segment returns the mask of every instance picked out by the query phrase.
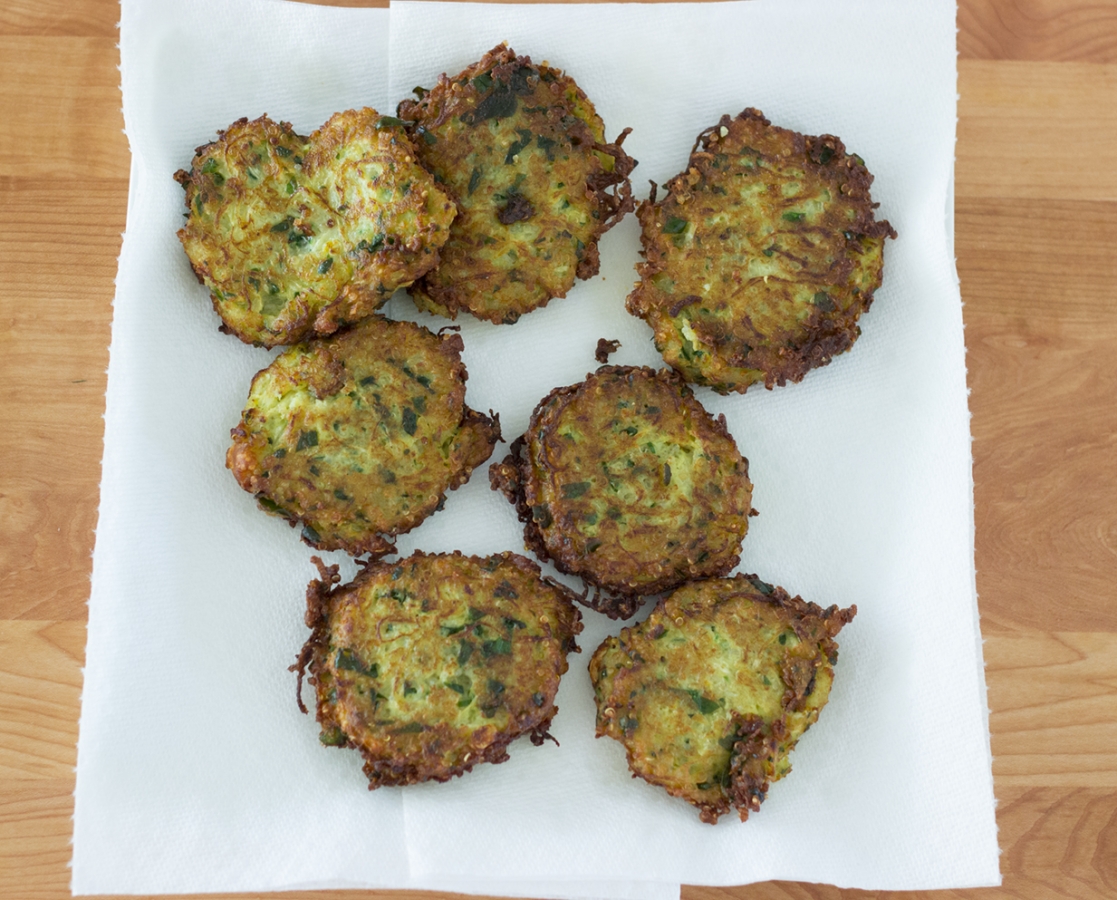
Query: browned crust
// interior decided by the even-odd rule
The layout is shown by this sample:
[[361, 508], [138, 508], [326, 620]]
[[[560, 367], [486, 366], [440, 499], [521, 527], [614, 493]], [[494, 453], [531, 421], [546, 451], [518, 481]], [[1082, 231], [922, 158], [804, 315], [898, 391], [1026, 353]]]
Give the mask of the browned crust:
[[[533, 477], [531, 464], [524, 454], [526, 437], [543, 442], [554, 432], [563, 408], [596, 378], [613, 375], [634, 379], [646, 379], [669, 383], [680, 391], [684, 403], [690, 404], [693, 417], [709, 434], [728, 440], [736, 448], [724, 416], [712, 417], [701, 405], [678, 373], [669, 369], [656, 370], [649, 367], [617, 366], [604, 365], [588, 375], [586, 381], [553, 389], [536, 407], [526, 433], [513, 441], [506, 459], [489, 467], [490, 487], [502, 493], [513, 504], [524, 527], [525, 546], [542, 559], [549, 559], [559, 571], [580, 577], [596, 589], [591, 599], [588, 593], [580, 602], [615, 619], [629, 619], [641, 606], [645, 597], [677, 588], [686, 581], [723, 576], [732, 570], [740, 560], [739, 552], [730, 555], [710, 556], [706, 561], [693, 563], [689, 571], [668, 574], [649, 582], [634, 584], [617, 577], [608, 568], [600, 569], [594, 565], [593, 558], [581, 555], [570, 540], [560, 538], [548, 542], [536, 514], [541, 498], [539, 485]], [[747, 481], [748, 462], [741, 456]], [[756, 514], [750, 507], [748, 515]]]
[[[254, 328], [232, 315], [226, 303], [233, 295], [221, 299], [218, 289], [210, 288], [211, 305], [222, 322], [218, 329], [250, 345], [271, 348], [329, 334], [369, 317], [386, 302], [397, 287], [406, 286], [438, 264], [440, 248], [447, 237], [432, 218], [423, 229], [413, 232], [407, 241], [371, 251], [361, 246], [347, 248], [347, 254], [357, 262], [351, 277], [328, 302], [312, 310], [307, 296], [290, 299], [284, 312], [273, 321], [273, 328]], [[189, 232], [194, 229], [195, 201], [199, 197], [206, 202], [222, 195], [212, 176], [204, 174], [198, 162], [215, 147], [226, 150], [259, 130], [273, 147], [294, 144], [308, 146], [301, 170], [310, 179], [320, 171], [331, 168], [336, 147], [357, 138], [373, 124], [385, 118], [371, 108], [336, 113], [309, 137], [297, 134], [289, 122], [275, 122], [265, 114], [254, 120], [242, 116], [225, 129], [218, 129], [216, 140], [197, 146], [191, 169], [175, 171], [173, 178], [184, 188], [188, 222], [177, 234], [186, 249], [191, 268], [200, 284], [220, 281], [212, 270], [211, 259], [196, 259], [186, 246]], [[434, 182], [394, 204], [396, 209], [411, 207], [421, 210], [430, 191], [440, 196], [443, 210], [452, 214], [453, 202]], [[403, 128], [397, 126], [377, 136], [382, 148], [389, 143], [398, 145], [399, 158], [409, 161], [417, 156], [410, 137]]]
[[[668, 783], [647, 771], [615, 725], [615, 716], [602, 716], [600, 697], [595, 737], [609, 736], [624, 744], [629, 768], [633, 775], [695, 806], [703, 823], [715, 824], [720, 816], [736, 809], [742, 822], [747, 820], [750, 813], [758, 811], [770, 788], [773, 772], [772, 762], [789, 738], [787, 714], [803, 709], [807, 698], [813, 690], [815, 673], [824, 660], [832, 667], [838, 660], [837, 634], [857, 615], [857, 605], [842, 609], [835, 605], [823, 608], [798, 596], [791, 596], [784, 588], [765, 583], [756, 574], [737, 574], [730, 579], [739, 589], [719, 597], [714, 610], [741, 597], [773, 606], [801, 640], [818, 644], [821, 653], [813, 660], [788, 657], [780, 673], [787, 687], [782, 699], [784, 715], [770, 722], [754, 714], [734, 714], [732, 721], [733, 740], [727, 784], [723, 796], [714, 801]], [[607, 638], [595, 651], [589, 662], [590, 678], [596, 687], [599, 680], [603, 658], [612, 640]], [[647, 621], [652, 622], [664, 615], [669, 596], [660, 599]], [[634, 629], [626, 627], [621, 634], [621, 640]], [[688, 610], [685, 615], [692, 617], [698, 614]]]
[[[451, 450], [457, 465], [435, 502], [418, 506], [408, 514], [401, 514], [389, 529], [368, 533], [360, 540], [349, 540], [339, 536], [325, 537], [308, 527], [307, 516], [292, 513], [269, 496], [269, 475], [276, 462], [274, 458], [260, 459], [259, 453], [267, 440], [257, 431], [250, 432], [243, 417], [231, 431], [232, 443], [226, 454], [226, 465], [243, 490], [253, 494], [264, 511], [285, 519], [292, 528], [303, 524], [301, 539], [309, 546], [322, 551], [342, 550], [355, 557], [365, 555], [374, 559], [396, 552], [391, 538], [411, 531], [433, 513], [441, 509], [449, 492], [467, 483], [474, 469], [490, 457], [497, 442], [502, 441], [498, 414], [492, 412], [487, 416], [466, 406], [464, 401], [468, 376], [461, 354], [465, 345], [459, 334], [439, 332], [435, 351], [446, 359], [455, 388], [442, 399], [450, 408], [460, 407], [462, 411], [458, 437]], [[343, 379], [344, 367], [330, 356], [323, 368], [337, 379]], [[327, 374], [322, 382], [315, 385], [317, 395], [325, 396], [338, 389]], [[383, 319], [390, 327], [429, 331], [422, 326], [405, 321], [399, 322]], [[315, 345], [326, 356], [339, 337], [319, 340]], [[249, 392], [250, 396], [258, 380], [270, 370], [266, 367], [253, 376]]]
[[[473, 84], [473, 78], [492, 69], [494, 75], [507, 80], [515, 70], [524, 67], [553, 76], [552, 92], [558, 97], [564, 87], [575, 89], [579, 99], [593, 108], [583, 90], [562, 71], [549, 66], [534, 64], [529, 56], [519, 56], [503, 42], [483, 55], [480, 60], [452, 77], [444, 73], [439, 75], [436, 85], [417, 99], [405, 99], [398, 104], [397, 110], [416, 142], [418, 156], [423, 159], [425, 147], [417, 135], [424, 130], [434, 130], [457, 114], [463, 107], [472, 108], [482, 92]], [[632, 128], [625, 128], [613, 142], [599, 141], [582, 119], [568, 109], [571, 128], [584, 146], [613, 158], [613, 171], [600, 168], [586, 177], [587, 195], [592, 196], [597, 226], [585, 246], [576, 269], [576, 278], [586, 280], [598, 274], [600, 266], [598, 240], [635, 207], [629, 176], [638, 163], [621, 148]], [[453, 319], [463, 310], [495, 324], [514, 324], [523, 313], [546, 306], [552, 298], [565, 296], [565, 291], [546, 296], [528, 309], [509, 309], [487, 312], [473, 308], [468, 293], [454, 285], [447, 287], [436, 282], [437, 266], [415, 282], [414, 290], [425, 297], [421, 307]], [[505, 224], [527, 217], [526, 210], [516, 204], [498, 214]]]
[[[742, 126], [765, 128], [772, 142], [786, 144], [781, 153], [816, 178], [833, 183], [843, 200], [856, 210], [856, 219], [847, 225], [850, 235], [878, 239], [898, 237], [888, 220], [875, 220], [874, 211], [881, 205], [871, 201], [870, 187], [874, 179], [858, 156], [848, 154], [842, 141], [833, 135], [810, 136], [775, 126], [756, 108], [747, 108], [734, 118], [724, 114], [718, 123], [703, 130], [697, 137], [685, 170], [666, 183], [668, 194], [657, 203], [657, 187], [653, 181], [649, 198], [640, 203], [635, 213], [640, 223], [643, 261], [636, 266], [641, 279], [626, 301], [628, 312], [653, 324], [653, 312], [664, 312], [673, 320], [687, 305], [701, 301], [697, 296], [682, 297], [665, 310], [657, 310], [657, 298], [650, 286], [652, 277], [670, 269], [662, 234], [668, 211], [693, 196], [695, 186], [722, 178], [713, 163], [723, 129], [733, 141]], [[711, 333], [703, 336], [729, 366], [762, 371], [766, 388], [800, 382], [811, 369], [827, 365], [834, 357], [850, 349], [860, 333], [857, 320], [872, 304], [875, 289], [868, 289], [843, 313], [814, 309], [805, 325], [768, 336], [755, 330], [747, 320], [738, 324], [752, 335], [745, 352], [739, 351], [740, 343], [727, 334]], [[710, 387], [719, 393], [744, 392], [752, 382], [740, 383], [684, 372], [688, 379]], [[836, 283], [853, 271], [853, 260], [846, 257], [829, 275]], [[808, 233], [807, 223], [782, 225], [786, 231]], [[665, 347], [657, 328], [656, 341], [659, 350]], [[672, 359], [668, 363], [682, 370]]]
[[595, 351], [595, 360], [601, 364], [607, 364], [609, 356], [617, 352], [621, 346], [621, 342], [615, 339], [611, 340], [600, 338], [597, 343]]
[[[474, 740], [469, 761], [460, 765], [446, 766], [432, 753], [425, 752], [416, 756], [378, 756], [346, 734], [319, 694], [315, 717], [324, 733], [338, 734], [332, 746], [356, 748], [364, 759], [363, 770], [369, 781], [369, 791], [384, 786], [401, 786], [428, 781], [444, 782], [470, 771], [480, 762], [500, 763], [508, 759], [507, 746], [525, 734], [537, 747], [550, 738], [549, 726], [558, 709], [554, 702], [561, 676], [569, 669], [564, 655], [580, 651], [575, 639], [583, 627], [580, 616], [572, 601], [578, 596], [564, 585], [543, 575], [535, 563], [517, 554], [505, 552], [488, 557], [464, 556], [459, 550], [446, 554], [427, 554], [419, 551], [404, 560], [360, 563], [363, 568], [350, 583], [341, 586], [337, 565], [326, 566], [318, 556], [311, 559], [319, 571], [319, 578], [311, 581], [307, 587], [305, 623], [312, 631], [289, 670], [297, 674], [296, 699], [300, 712], [308, 713], [302, 698], [303, 679], [309, 671], [309, 683], [317, 688], [325, 670], [324, 656], [329, 644], [330, 619], [339, 600], [365, 583], [415, 561], [448, 558], [480, 567], [495, 560], [511, 564], [553, 594], [561, 633], [547, 635], [556, 642], [563, 658], [560, 672], [548, 672], [539, 686], [546, 702], [521, 712], [504, 731], [489, 729]], [[436, 734], [432, 742], [436, 746], [440, 740], [450, 736], [448, 727], [445, 735]]]

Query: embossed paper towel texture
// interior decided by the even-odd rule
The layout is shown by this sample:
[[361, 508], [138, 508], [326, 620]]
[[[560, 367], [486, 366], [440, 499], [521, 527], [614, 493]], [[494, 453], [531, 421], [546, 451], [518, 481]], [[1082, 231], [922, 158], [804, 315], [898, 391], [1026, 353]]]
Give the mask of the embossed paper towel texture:
[[[972, 496], [960, 305], [943, 217], [952, 173], [955, 87], [953, 6], [947, 3], [753, 1], [726, 4], [547, 6], [394, 4], [388, 61], [387, 12], [325, 9], [278, 3], [125, 4], [122, 43], [126, 122], [134, 155], [128, 226], [118, 280], [106, 420], [106, 445], [80, 740], [73, 885], [78, 892], [249, 890], [303, 886], [430, 886], [538, 896], [676, 897], [678, 883], [736, 883], [776, 877], [876, 888], [912, 888], [995, 883], [998, 878], [984, 696], [972, 568]], [[751, 466], [757, 508], [740, 567], [822, 604], [859, 604], [860, 615], [845, 632], [832, 702], [792, 757], [795, 769], [747, 824], [702, 825], [689, 807], [628, 776], [619, 744], [594, 740], [587, 654], [617, 626], [591, 613], [560, 693], [555, 746], [514, 745], [511, 760], [447, 784], [366, 792], [355, 756], [319, 747], [314, 722], [296, 712], [288, 666], [305, 635], [300, 614], [310, 552], [283, 522], [262, 515], [223, 468], [224, 450], [253, 375], [271, 356], [224, 336], [173, 235], [182, 214], [181, 191], [169, 175], [190, 162], [192, 149], [239, 116], [268, 113], [307, 133], [336, 110], [369, 104], [387, 111], [413, 87], [462, 68], [504, 38], [520, 51], [569, 69], [599, 106], [611, 136], [630, 125], [638, 194], [681, 169], [696, 133], [724, 113], [756, 105], [779, 125], [840, 135], [878, 177], [872, 193], [901, 236], [888, 246], [885, 281], [854, 350], [795, 386], [725, 399], [699, 388], [706, 407], [724, 414]], [[537, 399], [591, 370], [597, 337], [623, 340], [614, 362], [659, 365], [647, 327], [622, 311], [640, 243], [631, 217], [602, 241], [602, 275], [509, 328], [462, 320], [470, 406], [499, 411], [508, 438], [521, 432]], [[399, 547], [483, 553], [522, 548], [521, 527], [481, 470]], [[388, 313], [441, 327], [397, 296]]]

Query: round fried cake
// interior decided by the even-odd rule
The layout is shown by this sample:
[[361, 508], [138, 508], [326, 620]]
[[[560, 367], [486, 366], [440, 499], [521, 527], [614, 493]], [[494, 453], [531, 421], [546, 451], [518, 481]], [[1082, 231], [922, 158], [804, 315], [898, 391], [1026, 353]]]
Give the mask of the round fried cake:
[[577, 278], [586, 279], [599, 272], [597, 239], [633, 207], [628, 176], [636, 163], [620, 147], [627, 130], [612, 144], [605, 143], [604, 125], [590, 101], [572, 79], [546, 64], [537, 65], [502, 45], [453, 78], [442, 75], [432, 90], [416, 89], [419, 99], [400, 102], [398, 112], [407, 123], [421, 161], [458, 203], [459, 212], [438, 265], [410, 289], [419, 308], [454, 319], [460, 310], [495, 323], [513, 323], [523, 314], [566, 294]]
[[582, 623], [568, 588], [542, 577], [537, 565], [511, 552], [485, 558], [417, 553], [405, 560], [370, 564], [351, 583], [336, 588], [337, 567], [326, 567], [316, 559], [322, 578], [309, 584], [307, 623], [313, 630], [296, 663], [300, 689], [303, 674], [308, 668], [316, 693], [322, 744], [355, 748], [362, 754], [370, 788], [431, 780], [445, 781], [483, 762], [500, 763], [508, 758], [506, 745], [525, 733], [539, 746], [557, 709], [553, 701]]
[[810, 369], [828, 364], [834, 356], [848, 350], [859, 335], [858, 319], [869, 307], [882, 279], [884, 241], [897, 235], [887, 221], [875, 221], [869, 188], [873, 179], [859, 156], [847, 153], [841, 141], [832, 135], [808, 136], [774, 126], [755, 109], [747, 109], [735, 118], [725, 117], [699, 135], [686, 170], [667, 183], [667, 196], [656, 202], [656, 191], [637, 209], [646, 261], [637, 266], [641, 279], [628, 298], [627, 309], [653, 327], [655, 345], [666, 361], [689, 381], [708, 386], [721, 393], [742, 392], [759, 381], [767, 387], [800, 381]]
[[437, 335], [414, 323], [392, 321], [376, 316], [339, 335], [290, 347], [254, 377], [240, 424], [234, 430], [226, 464], [244, 489], [254, 494], [264, 510], [303, 524], [303, 540], [320, 549], [383, 555], [394, 548], [383, 536], [407, 532], [442, 505], [446, 491], [462, 485], [475, 467], [487, 459], [500, 435], [498, 421], [469, 409], [464, 402], [467, 373], [460, 357], [464, 345], [458, 334]]
[[602, 366], [581, 383], [556, 389], [537, 405], [525, 434], [512, 444], [510, 456], [490, 468], [490, 483], [518, 507], [528, 547], [566, 573], [577, 575], [601, 589], [591, 605], [613, 617], [629, 617], [640, 606], [640, 597], [672, 589], [690, 580], [726, 574], [737, 564], [750, 513], [752, 489], [746, 460], [739, 452], [723, 418], [710, 416], [676, 372], [639, 367]]
[[325, 334], [369, 316], [399, 288], [408, 285], [436, 264], [456, 211], [453, 203], [415, 159], [415, 150], [398, 120], [366, 109], [338, 113], [308, 138], [296, 134], [288, 123], [275, 123], [267, 117], [237, 121], [214, 142], [198, 148], [190, 170], [175, 173], [186, 192], [187, 222], [178, 234], [197, 277], [209, 289], [224, 329], [246, 342], [271, 347]]
[[698, 807], [702, 821], [712, 823], [735, 807], [742, 821], [763, 802], [771, 784], [791, 771], [789, 755], [801, 735], [816, 721], [830, 694], [838, 650], [834, 637], [854, 616], [857, 609], [820, 608], [748, 574], [686, 585], [660, 601], [645, 621], [605, 640], [592, 656], [589, 668], [597, 706], [597, 737], [606, 735], [624, 744], [631, 772]]

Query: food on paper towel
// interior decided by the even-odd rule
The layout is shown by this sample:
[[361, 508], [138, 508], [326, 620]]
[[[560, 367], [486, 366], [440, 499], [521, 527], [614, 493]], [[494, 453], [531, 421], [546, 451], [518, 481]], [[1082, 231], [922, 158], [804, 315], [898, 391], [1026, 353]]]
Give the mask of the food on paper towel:
[[537, 65], [501, 44], [452, 79], [443, 74], [431, 90], [416, 88], [418, 99], [400, 102], [397, 114], [406, 121], [421, 161], [458, 203], [459, 212], [437, 265], [409, 290], [419, 308], [454, 319], [460, 310], [495, 323], [508, 323], [570, 290], [576, 278], [587, 279], [599, 272], [598, 239], [633, 207], [629, 174], [636, 163], [620, 149], [628, 128], [612, 143], [606, 143], [604, 126], [592, 103], [569, 76], [545, 64]]
[[296, 134], [290, 125], [263, 118], [237, 121], [214, 142], [198, 148], [190, 169], [174, 175], [186, 190], [187, 222], [178, 233], [196, 276], [208, 289], [226, 330], [247, 342], [270, 347], [329, 333], [372, 315], [398, 288], [407, 286], [436, 264], [456, 211], [453, 202], [416, 160], [414, 148], [399, 121], [368, 108], [337, 113], [308, 138]]
[[619, 637], [608, 637], [595, 652], [589, 665], [597, 707], [597, 737], [607, 735], [624, 744], [632, 773], [697, 807], [704, 822], [715, 823], [719, 816], [736, 808], [742, 821], [763, 802], [771, 784], [791, 771], [789, 755], [803, 733], [816, 721], [830, 694], [838, 652], [835, 636], [855, 615], [856, 609], [821, 608], [749, 574], [688, 584], [660, 601], [645, 622], [622, 630]]
[[541, 576], [538, 566], [521, 556], [507, 552], [485, 558], [417, 553], [405, 560], [369, 564], [351, 583], [338, 587], [337, 566], [327, 567], [315, 558], [322, 579], [311, 582], [307, 594], [307, 625], [314, 629], [292, 669], [299, 671], [300, 709], [302, 676], [308, 669], [316, 692], [320, 740], [325, 745], [355, 748], [362, 754], [370, 788], [447, 780], [483, 762], [499, 763], [508, 759], [507, 745], [525, 733], [538, 746], [547, 738], [560, 678], [568, 669], [567, 653], [578, 650], [575, 639], [583, 626], [570, 589]]
[[873, 179], [859, 156], [849, 153], [834, 135], [808, 136], [774, 126], [756, 109], [747, 109], [734, 118], [726, 116], [699, 135], [686, 170], [666, 183], [668, 194], [657, 202], [656, 191], [638, 209], [645, 261], [637, 266], [640, 280], [626, 302], [628, 311], [653, 327], [655, 345], [667, 362], [688, 380], [727, 394], [763, 381], [766, 387], [801, 381], [807, 372], [849, 349], [859, 335], [858, 319], [869, 307], [882, 280], [884, 241], [897, 235], [887, 221], [875, 221], [869, 189]]
[[687, 581], [727, 574], [737, 563], [752, 509], [747, 460], [740, 454], [722, 416], [710, 416], [676, 372], [642, 367], [603, 366], [578, 384], [555, 389], [537, 405], [525, 434], [512, 443], [509, 457], [490, 468], [490, 483], [514, 503], [525, 526], [525, 544], [541, 558], [551, 559], [560, 571], [577, 575], [600, 589], [589, 605], [615, 618], [629, 618], [641, 604], [641, 597], [675, 588]]
[[226, 464], [244, 489], [254, 494], [264, 510], [303, 524], [303, 539], [316, 548], [379, 556], [394, 550], [385, 536], [408, 532], [443, 504], [445, 493], [465, 483], [474, 468], [487, 459], [500, 435], [498, 418], [481, 414], [464, 405], [467, 373], [460, 357], [464, 345], [458, 334], [437, 335], [414, 323], [375, 317], [332, 337], [309, 342], [287, 349], [254, 378], [240, 424], [234, 429]]

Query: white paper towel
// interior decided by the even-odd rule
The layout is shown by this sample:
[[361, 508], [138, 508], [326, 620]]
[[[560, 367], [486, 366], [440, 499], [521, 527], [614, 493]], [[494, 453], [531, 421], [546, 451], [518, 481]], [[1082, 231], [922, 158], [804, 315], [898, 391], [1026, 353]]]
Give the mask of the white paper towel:
[[[935, 888], [999, 883], [985, 696], [974, 584], [972, 490], [961, 312], [949, 230], [955, 113], [954, 5], [946, 0], [753, 0], [743, 3], [562, 6], [398, 3], [386, 10], [344, 10], [256, 0], [124, 1], [121, 38], [125, 118], [133, 159], [129, 212], [115, 300], [103, 471], [79, 746], [73, 872], [74, 893], [242, 891], [305, 887], [430, 887], [521, 896], [676, 898], [679, 883], [734, 884], [776, 877], [876, 889]], [[314, 720], [296, 712], [289, 666], [306, 635], [301, 616], [310, 552], [284, 522], [261, 514], [224, 468], [224, 452], [253, 376], [272, 356], [217, 332], [217, 321], [174, 236], [184, 207], [171, 173], [189, 164], [193, 149], [240, 116], [267, 113], [306, 134], [337, 110], [371, 104], [386, 113], [413, 88], [469, 64], [500, 41], [571, 71], [597, 105], [611, 137], [628, 125], [638, 193], [680, 171], [697, 132], [721, 115], [755, 105], [777, 124], [810, 133], [837, 133], [877, 177], [872, 194], [901, 237], [887, 246], [885, 281], [854, 350], [795, 386], [727, 398], [697, 390], [709, 410], [723, 413], [750, 465], [756, 508], [740, 567], [823, 605], [858, 603], [859, 616], [844, 632], [832, 701], [791, 758], [795, 768], [749, 821], [702, 825], [692, 808], [629, 776], [619, 744], [593, 739], [593, 703], [585, 663], [598, 641], [619, 627], [592, 612], [558, 699], [554, 745], [513, 744], [510, 761], [448, 783], [367, 792], [356, 754], [320, 747]], [[640, 242], [630, 217], [602, 241], [602, 274], [510, 328], [461, 319], [472, 408], [498, 410], [508, 439], [522, 431], [538, 398], [590, 372], [599, 336], [623, 341], [612, 362], [659, 365], [647, 326], [622, 311]], [[400, 550], [522, 551], [522, 533], [511, 506], [489, 489], [483, 467], [433, 518], [399, 541]], [[388, 314], [441, 326], [398, 295]]]

